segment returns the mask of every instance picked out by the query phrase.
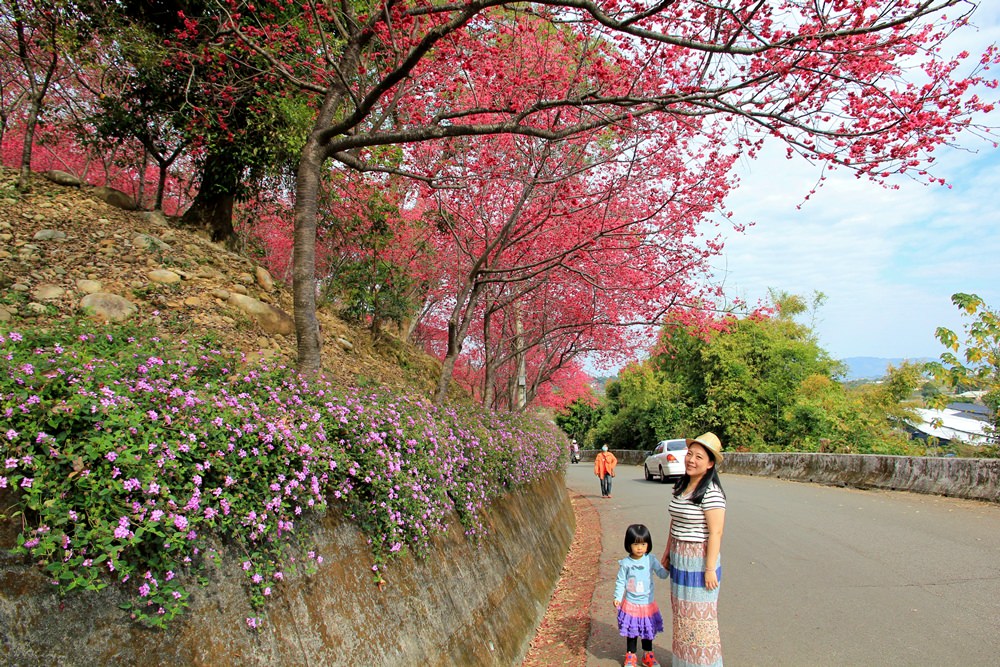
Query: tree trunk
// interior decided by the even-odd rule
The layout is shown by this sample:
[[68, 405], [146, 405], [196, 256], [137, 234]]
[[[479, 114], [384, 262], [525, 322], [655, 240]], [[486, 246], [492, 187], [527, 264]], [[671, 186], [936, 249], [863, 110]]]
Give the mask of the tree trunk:
[[523, 324], [519, 308], [515, 303], [514, 307], [515, 325], [515, 337], [514, 341], [515, 349], [516, 370], [515, 393], [512, 399], [512, 403], [511, 407], [512, 411], [522, 411], [526, 404], [526, 355], [523, 340]]
[[316, 283], [315, 268], [317, 224], [317, 203], [323, 158], [322, 149], [311, 137], [303, 150], [297, 174], [296, 190], [293, 257], [293, 291], [294, 317], [297, 340], [297, 366], [300, 373], [307, 376], [314, 376], [320, 372], [322, 364], [321, 352], [322, 347], [316, 310]]
[[22, 149], [21, 162], [17, 185], [17, 189], [22, 192], [27, 192], [30, 187], [30, 175], [34, 133], [37, 125], [38, 116], [40, 111], [41, 103], [39, 96], [33, 95], [30, 103]]
[[448, 345], [447, 350], [439, 377], [435, 400], [438, 405], [443, 404], [447, 396], [447, 392], [457, 359], [461, 351], [461, 343], [458, 332], [459, 326], [454, 322], [449, 322], [448, 327]]
[[149, 152], [144, 150], [139, 174], [136, 200], [137, 210], [146, 210], [144, 205], [146, 186], [146, 172], [148, 167], [150, 156]]
[[[460, 353], [470, 325], [472, 320], [472, 315], [478, 302], [483, 287], [483, 283], [475, 283], [471, 288], [465, 287], [459, 297], [448, 324], [448, 345], [440, 376], [435, 400], [438, 405], [443, 404], [447, 396], [447, 392], [457, 359]], [[468, 293], [467, 304], [465, 297]]]
[[239, 182], [240, 165], [235, 164], [222, 154], [214, 152], [208, 156], [202, 169], [201, 185], [195, 199], [180, 220], [181, 224], [207, 228], [214, 242], [231, 242], [234, 233], [233, 224], [233, 207]]
[[168, 172], [169, 165], [158, 160], [158, 180], [154, 205], [154, 210], [163, 211], [163, 200]]
[[484, 408], [491, 409], [495, 396], [494, 380], [495, 376], [495, 369], [491, 352], [491, 347], [492, 311], [488, 310], [484, 316], [483, 330], [484, 372], [482, 399], [482, 404]]

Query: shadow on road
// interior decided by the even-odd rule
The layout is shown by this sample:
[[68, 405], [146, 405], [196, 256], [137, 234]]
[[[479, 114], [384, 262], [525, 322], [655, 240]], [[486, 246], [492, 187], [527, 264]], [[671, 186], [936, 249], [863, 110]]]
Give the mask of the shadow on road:
[[[624, 656], [627, 640], [619, 635], [617, 624], [611, 625], [603, 621], [592, 619], [591, 624], [591, 640], [588, 644], [587, 649], [588, 656], [601, 660], [613, 660], [620, 663]], [[664, 634], [660, 633], [654, 641], [653, 648], [658, 661], [663, 665], [669, 665], [672, 661], [672, 654], [670, 650], [663, 648], [660, 641], [664, 639]], [[641, 658], [642, 653], [640, 648], [639, 654]]]

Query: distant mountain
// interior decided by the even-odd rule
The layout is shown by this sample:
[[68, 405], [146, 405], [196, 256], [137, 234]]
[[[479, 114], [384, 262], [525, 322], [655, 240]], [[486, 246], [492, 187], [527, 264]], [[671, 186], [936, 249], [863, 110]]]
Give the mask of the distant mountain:
[[924, 357], [907, 359], [903, 358], [857, 357], [850, 357], [841, 360], [848, 368], [845, 380], [850, 381], [868, 379], [878, 379], [884, 377], [889, 366], [898, 366], [905, 361], [913, 363], [923, 363], [934, 360], [930, 357]]

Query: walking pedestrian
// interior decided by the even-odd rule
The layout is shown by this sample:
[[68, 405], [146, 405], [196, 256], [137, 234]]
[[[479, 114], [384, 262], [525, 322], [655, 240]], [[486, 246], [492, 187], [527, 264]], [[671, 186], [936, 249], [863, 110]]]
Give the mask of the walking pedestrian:
[[603, 445], [601, 450], [595, 458], [594, 473], [600, 479], [602, 498], [611, 498], [612, 480], [614, 476], [614, 471], [618, 461], [614, 454], [609, 451], [607, 445]]

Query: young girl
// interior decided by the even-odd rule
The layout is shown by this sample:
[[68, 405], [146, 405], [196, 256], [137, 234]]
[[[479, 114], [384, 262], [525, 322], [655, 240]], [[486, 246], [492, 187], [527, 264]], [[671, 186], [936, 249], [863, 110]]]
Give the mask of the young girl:
[[622, 667], [637, 667], [637, 640], [641, 638], [644, 655], [641, 664], [645, 667], [660, 667], [652, 650], [652, 641], [656, 634], [664, 629], [663, 620], [653, 595], [653, 573], [662, 578], [668, 578], [668, 572], [658, 560], [650, 555], [653, 548], [648, 528], [642, 524], [633, 524], [628, 527], [625, 534], [624, 547], [629, 556], [619, 561], [619, 570], [616, 582], [614, 604], [618, 611], [618, 626], [621, 635], [627, 638], [627, 650]]

